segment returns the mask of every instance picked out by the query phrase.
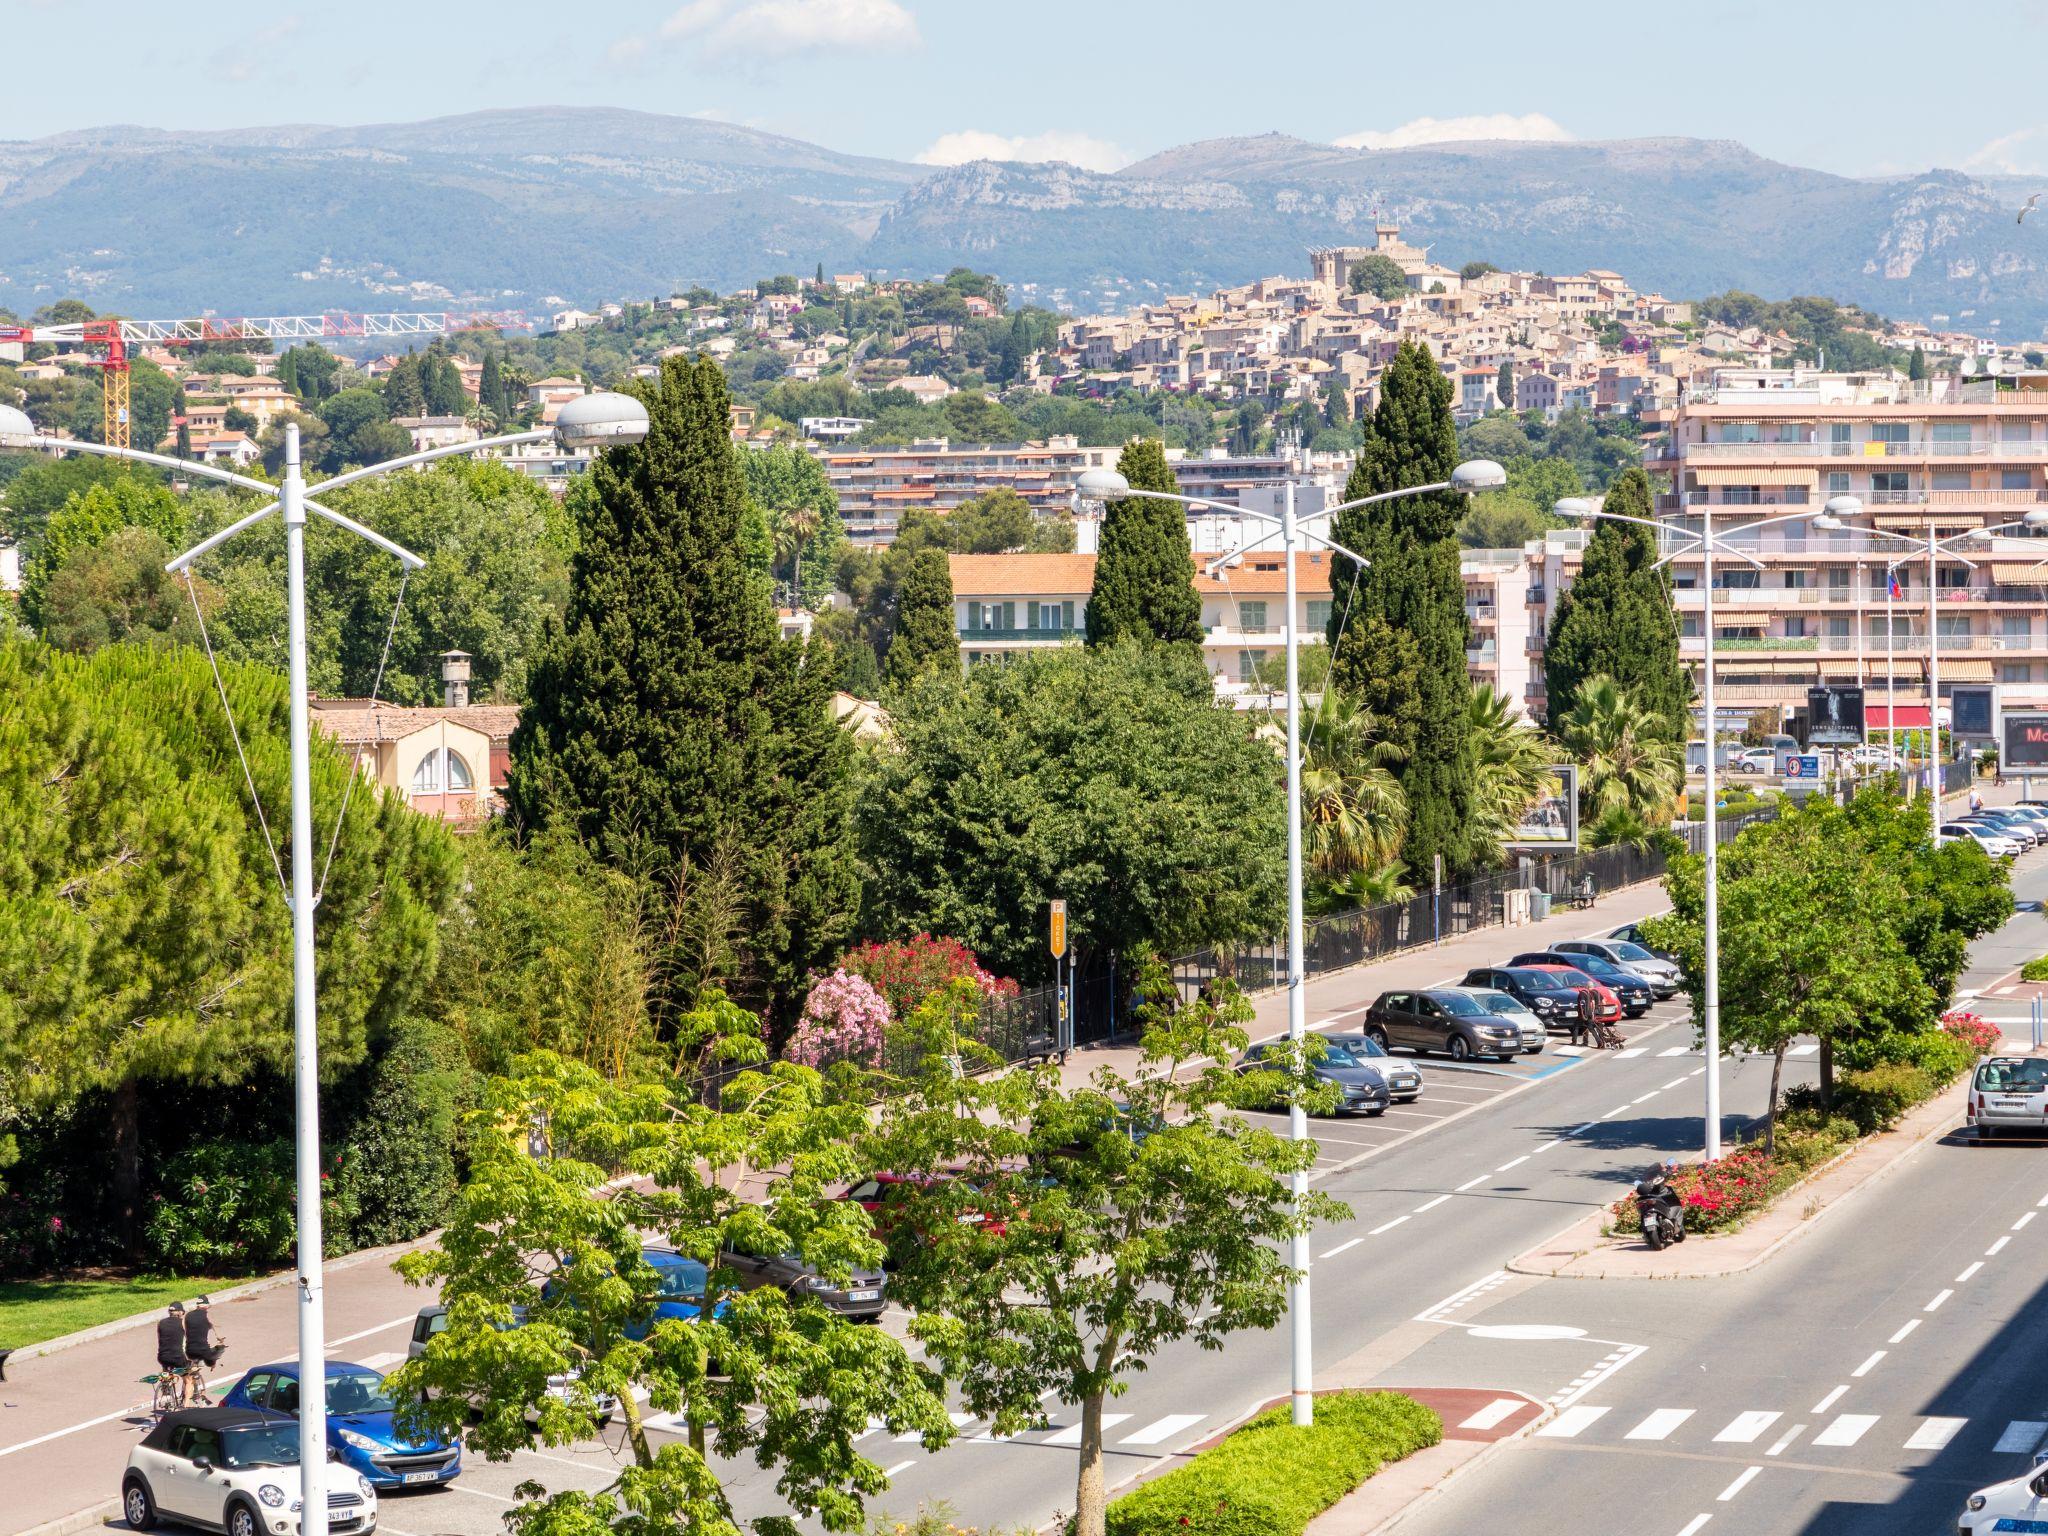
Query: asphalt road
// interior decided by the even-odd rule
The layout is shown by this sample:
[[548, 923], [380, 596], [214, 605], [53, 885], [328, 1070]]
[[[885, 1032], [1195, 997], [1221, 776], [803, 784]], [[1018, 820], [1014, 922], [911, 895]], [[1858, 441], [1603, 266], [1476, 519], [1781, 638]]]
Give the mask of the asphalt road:
[[[2048, 1309], [2041, 1304], [2048, 1259], [2048, 1146], [1947, 1137], [1922, 1146], [1880, 1184], [1857, 1194], [1816, 1233], [1755, 1272], [1708, 1282], [1509, 1281], [1475, 1300], [1386, 1378], [1522, 1389], [1557, 1402], [1557, 1418], [1449, 1489], [1403, 1524], [1404, 1536], [1448, 1536], [1494, 1525], [1502, 1508], [1514, 1509], [1519, 1536], [1625, 1529], [1660, 1536], [1720, 1531], [1789, 1536], [1931, 1535], [1949, 1530], [1972, 1489], [2020, 1473], [2048, 1432]], [[2036, 905], [1979, 946], [1965, 986], [1985, 987], [2048, 945]], [[2037, 855], [2014, 883], [2024, 901], [2048, 894], [2048, 874]], [[1566, 1379], [1570, 1366], [1598, 1347], [1612, 1366], [1594, 1380]], [[1980, 1001], [1987, 1016], [2013, 1018], [1992, 992]]]

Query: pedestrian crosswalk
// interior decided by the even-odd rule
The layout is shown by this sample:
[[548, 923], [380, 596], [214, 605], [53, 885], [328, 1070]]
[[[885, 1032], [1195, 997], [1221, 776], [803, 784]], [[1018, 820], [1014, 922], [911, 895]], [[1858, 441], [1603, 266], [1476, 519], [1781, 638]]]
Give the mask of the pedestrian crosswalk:
[[[1783, 1427], [1785, 1432], [1771, 1443], [1766, 1455], [1778, 1456], [1807, 1433], [1805, 1421], [1785, 1426], [1786, 1414], [1776, 1410], [1748, 1410], [1726, 1416], [1704, 1413], [1691, 1407], [1662, 1407], [1633, 1414], [1615, 1414], [1610, 1406], [1580, 1403], [1563, 1409], [1534, 1432], [1539, 1439], [1600, 1441], [1606, 1439], [1635, 1444], [1690, 1445], [1697, 1448], [1725, 1445], [1753, 1446]], [[1974, 1421], [1981, 1436], [1996, 1436], [1989, 1449], [1997, 1453], [2030, 1454], [2048, 1438], [2048, 1421], [1971, 1419], [1965, 1417], [1828, 1413], [1836, 1396], [1832, 1394], [1817, 1406], [1807, 1446], [1814, 1449], [1847, 1449], [1866, 1444], [1922, 1452], [1939, 1452], [1970, 1432]]]
[[[1104, 1413], [1102, 1417], [1103, 1444], [1112, 1450], [1122, 1447], [1140, 1449], [1183, 1441], [1189, 1432], [1204, 1423], [1210, 1415], [1180, 1412], [1146, 1420], [1127, 1413]], [[1054, 1421], [1036, 1430], [1026, 1430], [1014, 1435], [995, 1435], [975, 1416], [956, 1411], [948, 1414], [960, 1443], [997, 1444], [1019, 1443], [1056, 1447], [1078, 1447], [1082, 1429], [1077, 1409], [1055, 1409]], [[857, 1443], [879, 1436], [912, 1445], [922, 1439], [921, 1432], [911, 1431], [887, 1435], [887, 1426], [879, 1419], [870, 1419], [867, 1429], [853, 1439]], [[1521, 1399], [1509, 1399], [1510, 1409], [1523, 1405]], [[1133, 1425], [1128, 1432], [1118, 1433], [1127, 1424]]]

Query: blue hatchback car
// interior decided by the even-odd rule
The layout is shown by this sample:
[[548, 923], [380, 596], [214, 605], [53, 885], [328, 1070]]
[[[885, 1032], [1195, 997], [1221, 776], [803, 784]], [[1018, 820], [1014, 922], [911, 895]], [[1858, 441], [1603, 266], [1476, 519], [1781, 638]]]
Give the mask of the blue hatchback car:
[[[461, 1471], [461, 1446], [434, 1439], [419, 1443], [399, 1435], [393, 1423], [394, 1403], [379, 1372], [361, 1365], [330, 1361], [326, 1367], [327, 1441], [339, 1460], [359, 1473], [378, 1489], [443, 1485], [453, 1481]], [[296, 1416], [300, 1400], [300, 1380], [297, 1362], [281, 1362], [252, 1368], [222, 1400], [222, 1406], [282, 1412]]]

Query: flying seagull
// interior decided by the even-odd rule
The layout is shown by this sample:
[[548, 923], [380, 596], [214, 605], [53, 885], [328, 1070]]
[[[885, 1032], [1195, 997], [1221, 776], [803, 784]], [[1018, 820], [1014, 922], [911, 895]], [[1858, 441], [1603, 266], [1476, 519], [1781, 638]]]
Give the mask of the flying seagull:
[[2038, 192], [2029, 197], [2026, 203], [2019, 211], [2016, 223], [2023, 224], [2026, 217], [2035, 207], [2039, 202], [2042, 194]]

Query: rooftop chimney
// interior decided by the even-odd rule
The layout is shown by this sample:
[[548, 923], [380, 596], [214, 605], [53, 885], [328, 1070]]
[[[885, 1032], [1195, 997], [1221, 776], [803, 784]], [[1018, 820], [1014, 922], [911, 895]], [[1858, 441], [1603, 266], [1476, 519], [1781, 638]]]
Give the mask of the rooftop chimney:
[[458, 650], [443, 652], [441, 673], [444, 685], [444, 706], [451, 708], [466, 707], [469, 702], [469, 685], [471, 670], [469, 654]]

